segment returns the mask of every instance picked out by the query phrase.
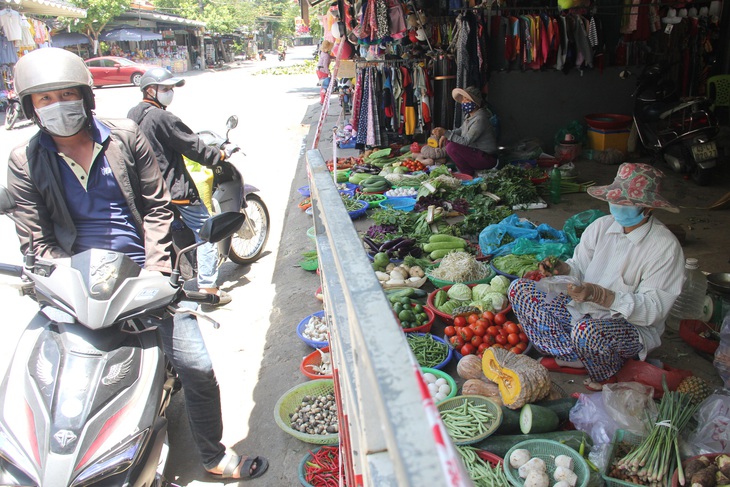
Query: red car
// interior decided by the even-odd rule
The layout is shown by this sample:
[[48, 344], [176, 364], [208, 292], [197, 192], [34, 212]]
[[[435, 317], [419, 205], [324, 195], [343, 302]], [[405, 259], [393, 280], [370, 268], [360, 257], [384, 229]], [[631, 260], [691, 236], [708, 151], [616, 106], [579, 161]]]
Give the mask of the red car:
[[107, 56], [103, 57], [91, 58], [85, 61], [92, 74], [95, 87], [108, 85], [131, 84], [139, 86], [141, 77], [147, 70], [156, 66], [141, 64], [122, 57]]

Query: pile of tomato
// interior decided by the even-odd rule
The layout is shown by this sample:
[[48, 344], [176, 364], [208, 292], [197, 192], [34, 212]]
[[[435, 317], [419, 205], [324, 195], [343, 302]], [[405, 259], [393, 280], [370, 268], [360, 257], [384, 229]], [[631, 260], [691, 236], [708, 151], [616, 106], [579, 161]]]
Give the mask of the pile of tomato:
[[419, 161], [414, 160], [410, 159], [407, 159], [401, 162], [401, 166], [406, 167], [409, 171], [413, 172], [422, 171], [426, 169], [425, 165]]
[[445, 334], [452, 346], [463, 355], [477, 354], [480, 358], [485, 350], [490, 347], [504, 348], [514, 353], [520, 354], [526, 350], [528, 343], [528, 338], [517, 322], [510, 321], [505, 314], [497, 314], [487, 311], [480, 315], [475, 313], [465, 316], [458, 316], [454, 318], [454, 324], [445, 328]]

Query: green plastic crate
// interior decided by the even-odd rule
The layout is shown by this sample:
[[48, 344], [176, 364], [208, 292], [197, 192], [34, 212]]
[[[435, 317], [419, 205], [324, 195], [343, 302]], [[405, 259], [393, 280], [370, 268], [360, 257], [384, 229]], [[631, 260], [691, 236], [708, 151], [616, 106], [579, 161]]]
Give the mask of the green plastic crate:
[[[610, 455], [606, 467], [602, 473], [602, 475], [607, 487], [635, 487], [641, 485], [630, 482], [614, 478], [608, 475], [612, 467], [617, 451], [618, 445], [622, 443], [627, 443], [631, 445], [638, 445], [644, 438], [627, 431], [619, 429], [615, 434], [611, 446]], [[667, 475], [665, 485], [669, 485], [674, 472], [673, 468]]]

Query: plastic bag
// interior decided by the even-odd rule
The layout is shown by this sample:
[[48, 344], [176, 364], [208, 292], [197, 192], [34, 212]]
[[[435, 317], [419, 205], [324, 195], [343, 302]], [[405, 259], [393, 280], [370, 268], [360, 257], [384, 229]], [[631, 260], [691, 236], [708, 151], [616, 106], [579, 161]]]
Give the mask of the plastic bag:
[[640, 436], [646, 436], [650, 429], [650, 424], [654, 422], [657, 415], [657, 406], [653, 399], [654, 391], [653, 387], [648, 386], [635, 382], [620, 382], [620, 383], [604, 385], [603, 390], [603, 398], [605, 407], [610, 416], [617, 422], [620, 428]]
[[562, 260], [566, 260], [572, 256], [574, 250], [573, 246], [567, 243], [552, 243], [548, 241], [539, 242], [525, 238], [519, 238], [512, 243], [511, 253], [516, 255], [535, 254], [537, 259], [541, 261], [550, 256], [557, 256]]
[[720, 331], [720, 343], [714, 354], [713, 364], [723, 381], [726, 388], [730, 387], [730, 312], [724, 317]]
[[578, 120], [573, 120], [565, 127], [558, 130], [555, 135], [554, 140], [554, 144], [559, 144], [565, 141], [568, 134], [573, 135], [573, 141], [577, 143], [583, 143], [586, 137], [586, 133], [584, 125]]
[[563, 230], [569, 243], [575, 247], [579, 243], [582, 233], [592, 222], [601, 217], [607, 214], [600, 210], [586, 210], [571, 217], [567, 220], [563, 228]]
[[567, 294], [567, 284], [580, 285], [581, 283], [577, 277], [565, 275], [554, 275], [556, 276], [545, 277], [536, 283], [536, 288], [541, 291], [545, 292], [547, 296], [546, 299], [549, 302], [553, 300], [559, 294]]
[[521, 220], [517, 215], [513, 214], [496, 224], [490, 225], [483, 229], [479, 236], [479, 243], [481, 251], [484, 255], [493, 255], [498, 256], [512, 253], [512, 248], [514, 245], [514, 241], [522, 237], [537, 241], [538, 237], [538, 233], [534, 224], [526, 220]]
[[696, 422], [695, 429], [686, 434], [683, 443], [683, 454], [690, 456], [712, 453], [730, 453], [730, 390], [721, 388], [704, 400], [700, 405], [693, 418]]
[[213, 192], [214, 174], [211, 169], [200, 164], [185, 157], [184, 158], [186, 168], [194, 183], [199, 194], [201, 200], [207, 208], [209, 212], [213, 213], [212, 196]]
[[577, 430], [583, 431], [590, 435], [593, 441], [594, 445], [603, 444], [610, 444], [615, 432], [619, 427], [618, 423], [611, 417], [606, 409], [603, 399], [603, 391], [590, 394], [580, 394], [578, 400], [569, 413], [569, 420], [574, 425]]

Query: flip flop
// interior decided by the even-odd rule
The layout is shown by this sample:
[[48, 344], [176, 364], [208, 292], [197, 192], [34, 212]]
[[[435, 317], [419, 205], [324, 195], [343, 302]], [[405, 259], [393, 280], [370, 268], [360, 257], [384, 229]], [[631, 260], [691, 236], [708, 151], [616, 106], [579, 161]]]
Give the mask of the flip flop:
[[590, 377], [585, 379], [582, 384], [590, 391], [594, 392], [598, 392], [602, 391], [603, 385], [616, 383], [617, 381], [615, 376], [603, 381], [599, 382], [593, 381]]
[[[244, 460], [244, 456], [231, 455], [226, 465], [223, 469], [222, 473], [218, 474], [209, 471], [208, 473], [212, 476], [219, 479], [244, 480], [248, 480], [257, 478], [263, 475], [268, 468], [269, 464], [268, 460], [264, 456], [249, 457]], [[233, 477], [236, 469], [241, 464], [239, 477]]]
[[576, 375], [587, 375], [587, 370], [584, 368], [578, 368], [563, 366], [558, 365], [553, 357], [542, 357], [537, 361], [550, 371], [555, 372], [571, 374]]

